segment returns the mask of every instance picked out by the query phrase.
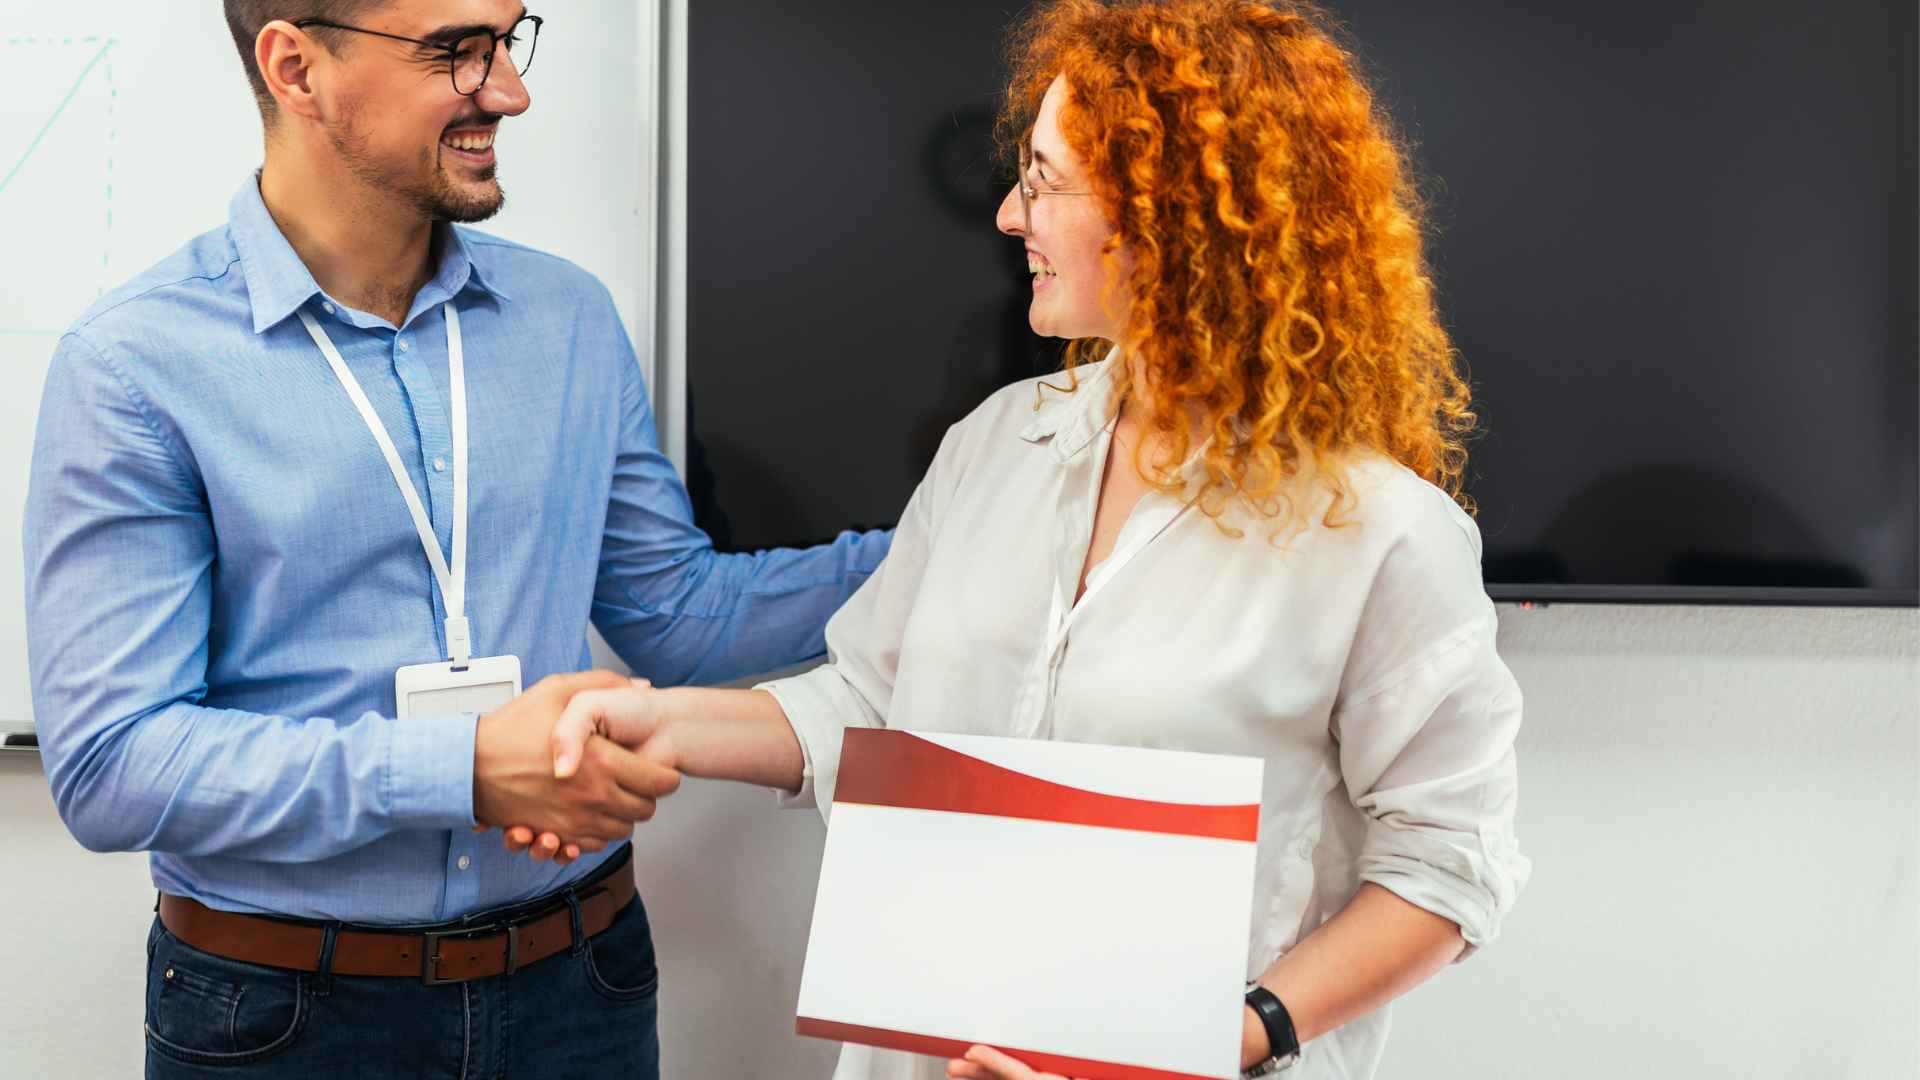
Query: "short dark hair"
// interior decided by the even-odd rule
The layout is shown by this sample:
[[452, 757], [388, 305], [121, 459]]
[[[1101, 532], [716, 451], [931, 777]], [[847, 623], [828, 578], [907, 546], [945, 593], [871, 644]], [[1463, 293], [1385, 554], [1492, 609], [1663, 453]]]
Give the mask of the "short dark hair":
[[[275, 103], [255, 62], [255, 42], [262, 28], [276, 20], [296, 21], [315, 18], [336, 22], [349, 22], [369, 9], [379, 7], [385, 0], [224, 0], [224, 16], [263, 119], [270, 127], [274, 122], [276, 113]], [[313, 32], [329, 50], [336, 50], [341, 43], [335, 39], [347, 36], [320, 28]]]

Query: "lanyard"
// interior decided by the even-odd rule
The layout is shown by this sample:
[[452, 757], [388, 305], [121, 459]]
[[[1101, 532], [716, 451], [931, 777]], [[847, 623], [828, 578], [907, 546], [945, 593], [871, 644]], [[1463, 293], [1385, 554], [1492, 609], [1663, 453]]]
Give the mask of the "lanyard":
[[451, 568], [444, 558], [426, 510], [385, 427], [333, 343], [315, 319], [304, 310], [297, 313], [366, 424], [379, 447], [406, 504], [441, 591], [447, 614], [445, 629], [450, 659], [457, 670], [466, 666], [471, 656], [471, 630], [464, 612], [467, 557], [468, 447], [464, 360], [459, 320], [455, 307], [450, 302], [443, 305], [448, 346], [453, 454], [454, 513]]

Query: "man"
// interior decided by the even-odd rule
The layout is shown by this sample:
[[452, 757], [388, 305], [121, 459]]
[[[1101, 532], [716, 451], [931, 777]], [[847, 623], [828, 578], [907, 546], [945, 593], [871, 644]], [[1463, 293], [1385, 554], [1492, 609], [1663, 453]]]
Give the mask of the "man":
[[[679, 777], [610, 743], [596, 741], [575, 781], [553, 780], [547, 736], [572, 692], [624, 682], [611, 673], [547, 676], [588, 666], [588, 619], [639, 674], [664, 682], [727, 680], [820, 653], [824, 621], [885, 555], [886, 534], [848, 535], [817, 549], [722, 557], [690, 523], [686, 493], [658, 449], [642, 375], [604, 286], [567, 262], [451, 224], [486, 219], [502, 204], [492, 143], [502, 121], [527, 110], [526, 72], [541, 26], [516, 0], [226, 0], [225, 11], [266, 124], [266, 162], [231, 201], [231, 220], [97, 303], [61, 340], [46, 383], [26, 515], [29, 647], [45, 767], [64, 820], [94, 850], [149, 850], [162, 902], [148, 945], [148, 1076], [657, 1075], [653, 951], [623, 839]], [[586, 842], [589, 854], [566, 866], [511, 856], [474, 824], [524, 823]]]

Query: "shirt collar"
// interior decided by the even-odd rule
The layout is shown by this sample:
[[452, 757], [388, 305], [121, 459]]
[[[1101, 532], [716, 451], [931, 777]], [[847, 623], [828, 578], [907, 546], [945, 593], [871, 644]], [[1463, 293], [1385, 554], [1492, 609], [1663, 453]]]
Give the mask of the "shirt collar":
[[[254, 333], [260, 333], [280, 323], [322, 291], [263, 204], [256, 171], [243, 183], [231, 201], [229, 230], [242, 265], [252, 309]], [[501, 300], [511, 299], [491, 283], [492, 276], [474, 256], [461, 231], [445, 222], [435, 224], [439, 262], [435, 273], [416, 298], [412, 315], [456, 297], [471, 287]]]
[[1070, 393], [1052, 389], [1049, 381], [1041, 384], [1034, 415], [1020, 432], [1022, 438], [1035, 443], [1051, 439], [1056, 457], [1062, 462], [1069, 461], [1087, 448], [1111, 420], [1111, 370], [1120, 352], [1117, 347], [1101, 361], [1076, 369], [1071, 373], [1076, 385]]

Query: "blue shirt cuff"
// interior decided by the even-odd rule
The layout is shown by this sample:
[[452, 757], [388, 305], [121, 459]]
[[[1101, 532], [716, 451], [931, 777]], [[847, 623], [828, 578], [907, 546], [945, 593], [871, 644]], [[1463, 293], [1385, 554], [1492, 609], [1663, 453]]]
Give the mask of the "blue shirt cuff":
[[474, 824], [473, 811], [474, 761], [477, 714], [464, 713], [449, 716], [413, 717], [391, 723], [386, 776], [387, 800], [396, 826], [431, 830], [468, 828]]

